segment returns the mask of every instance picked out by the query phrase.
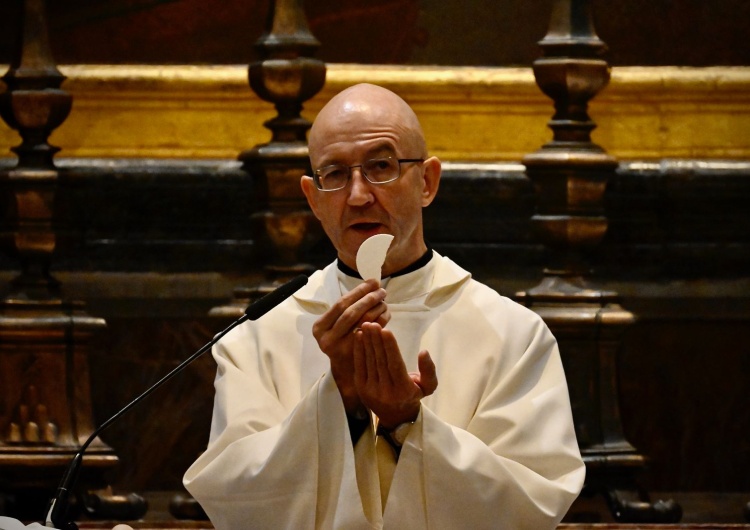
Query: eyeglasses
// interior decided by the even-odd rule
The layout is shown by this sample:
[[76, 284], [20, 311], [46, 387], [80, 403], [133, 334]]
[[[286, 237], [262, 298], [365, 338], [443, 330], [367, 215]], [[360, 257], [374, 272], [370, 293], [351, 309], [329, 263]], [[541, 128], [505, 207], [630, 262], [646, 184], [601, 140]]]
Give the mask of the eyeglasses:
[[401, 175], [401, 163], [421, 163], [425, 160], [421, 158], [405, 159], [398, 159], [391, 157], [386, 157], [367, 160], [361, 164], [349, 166], [338, 164], [330, 165], [314, 170], [313, 179], [316, 186], [320, 191], [336, 191], [346, 187], [351, 177], [353, 168], [359, 167], [364, 178], [369, 182], [376, 185], [385, 184], [397, 180]]

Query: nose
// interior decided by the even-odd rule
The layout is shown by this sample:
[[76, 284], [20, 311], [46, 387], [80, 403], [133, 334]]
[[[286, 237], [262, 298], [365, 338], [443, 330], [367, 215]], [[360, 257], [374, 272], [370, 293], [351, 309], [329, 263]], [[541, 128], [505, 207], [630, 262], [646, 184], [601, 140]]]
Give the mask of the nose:
[[374, 201], [370, 183], [366, 179], [362, 173], [361, 167], [356, 166], [352, 168], [351, 183], [348, 193], [347, 202], [350, 206], [363, 206]]

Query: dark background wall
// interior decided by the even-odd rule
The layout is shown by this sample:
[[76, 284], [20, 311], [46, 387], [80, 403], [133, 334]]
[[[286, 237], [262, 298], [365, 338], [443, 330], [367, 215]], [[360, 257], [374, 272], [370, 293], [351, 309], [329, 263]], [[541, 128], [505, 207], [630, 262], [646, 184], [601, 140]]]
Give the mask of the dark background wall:
[[[552, 0], [319, 0], [304, 2], [311, 29], [322, 45], [317, 56], [325, 61], [371, 64], [431, 64], [455, 66], [508, 66], [529, 65], [540, 54], [536, 44], [546, 33]], [[245, 64], [255, 59], [253, 44], [262, 32], [269, 4], [262, 0], [67, 0], [48, 3], [53, 53], [59, 63], [176, 63]], [[610, 47], [608, 58], [613, 65], [670, 65], [693, 66], [722, 65], [750, 65], [750, 48], [746, 43], [747, 23], [750, 18], [750, 3], [744, 0], [593, 0], [598, 34]], [[0, 61], [9, 61], [9, 48], [18, 29], [13, 25], [13, 2], [1, 2], [0, 7]]]

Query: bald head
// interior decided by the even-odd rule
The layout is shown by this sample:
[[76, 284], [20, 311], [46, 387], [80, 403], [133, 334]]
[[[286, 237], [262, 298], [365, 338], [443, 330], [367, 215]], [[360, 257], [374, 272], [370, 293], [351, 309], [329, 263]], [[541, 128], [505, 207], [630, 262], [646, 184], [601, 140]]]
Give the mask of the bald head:
[[425, 140], [418, 118], [409, 105], [400, 97], [388, 89], [370, 84], [358, 84], [342, 91], [332, 98], [321, 110], [316, 118], [309, 135], [309, 144], [310, 156], [313, 167], [318, 167], [316, 157], [323, 148], [333, 143], [350, 140], [353, 133], [366, 130], [368, 135], [374, 137], [379, 134], [392, 134], [401, 151], [400, 155], [410, 157], [427, 157]]

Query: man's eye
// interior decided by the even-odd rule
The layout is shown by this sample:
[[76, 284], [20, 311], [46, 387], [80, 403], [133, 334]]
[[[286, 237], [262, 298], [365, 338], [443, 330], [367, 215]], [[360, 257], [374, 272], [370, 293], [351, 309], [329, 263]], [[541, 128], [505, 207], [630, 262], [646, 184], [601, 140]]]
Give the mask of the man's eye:
[[336, 180], [343, 179], [347, 178], [347, 170], [342, 168], [332, 168], [327, 170], [322, 173], [321, 177], [328, 180]]
[[376, 159], [370, 161], [369, 165], [371, 170], [378, 171], [386, 171], [390, 169], [393, 165], [390, 159]]

